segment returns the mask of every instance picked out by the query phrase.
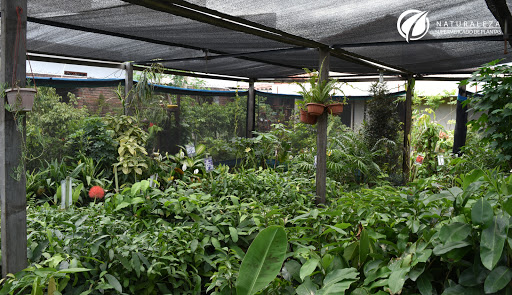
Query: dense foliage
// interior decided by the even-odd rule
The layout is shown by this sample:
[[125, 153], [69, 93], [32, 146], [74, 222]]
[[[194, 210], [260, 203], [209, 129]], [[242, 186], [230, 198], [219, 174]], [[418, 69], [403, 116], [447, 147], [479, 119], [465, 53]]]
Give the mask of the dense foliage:
[[466, 83], [473, 83], [470, 85], [480, 85], [481, 91], [478, 93], [482, 95], [469, 99], [469, 106], [474, 112], [481, 113], [478, 119], [471, 121], [473, 129], [481, 132], [483, 142], [489, 144], [491, 149], [498, 151], [497, 157], [508, 169], [512, 168], [512, 139], [511, 135], [512, 125], [512, 103], [510, 105], [512, 81], [512, 68], [508, 65], [496, 65], [500, 60], [496, 60], [478, 69]]
[[508, 267], [510, 246], [506, 243], [512, 206], [508, 196], [512, 188], [512, 178], [494, 171], [476, 170], [458, 179], [459, 188], [420, 182], [408, 189], [384, 187], [346, 192], [341, 191], [338, 183], [329, 181], [329, 203], [324, 209], [313, 206], [313, 178], [301, 177], [294, 172], [280, 173], [269, 170], [249, 170], [233, 175], [222, 166], [209, 175], [200, 173], [200, 181], [191, 182], [190, 178], [160, 183], [159, 187], [152, 188], [149, 181], [138, 182], [118, 193], [108, 193], [103, 202], [61, 211], [47, 204], [29, 208], [29, 256], [32, 266], [5, 283], [4, 290], [23, 288], [44, 290], [53, 286], [63, 294], [95, 294], [116, 292], [151, 294], [195, 294], [206, 291], [216, 294], [230, 294], [234, 289], [241, 261], [256, 234], [270, 225], [283, 225], [288, 237], [287, 258], [277, 278], [263, 291], [267, 294], [336, 294], [345, 291], [355, 294], [393, 293], [472, 292], [493, 293], [505, 288], [512, 277]]
[[386, 172], [390, 173], [396, 170], [400, 163], [399, 159], [401, 152], [399, 145], [392, 143], [399, 143], [400, 139], [399, 135], [401, 126], [397, 110], [397, 103], [389, 94], [386, 83], [375, 83], [371, 85], [370, 91], [372, 98], [367, 104], [367, 109], [368, 119], [363, 127], [364, 131], [364, 138], [368, 147], [373, 150], [377, 145], [381, 144], [385, 145], [386, 154], [378, 160], [379, 165], [384, 168]]

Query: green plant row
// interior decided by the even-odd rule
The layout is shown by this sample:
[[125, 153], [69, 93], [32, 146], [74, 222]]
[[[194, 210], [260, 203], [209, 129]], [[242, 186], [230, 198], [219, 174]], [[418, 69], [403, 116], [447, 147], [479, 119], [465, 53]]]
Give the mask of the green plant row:
[[277, 172], [270, 170], [247, 170], [239, 174], [231, 174], [225, 169], [217, 169], [197, 183], [177, 181], [165, 190], [151, 187], [149, 181], [138, 182], [119, 193], [108, 193], [103, 203], [92, 203], [88, 206], [62, 211], [48, 204], [29, 208], [29, 268], [6, 279], [0, 294], [14, 293], [23, 289], [44, 291], [53, 288], [63, 294], [137, 293], [146, 294], [235, 294], [237, 279], [249, 279], [239, 277], [240, 264], [258, 232], [273, 225], [283, 226], [287, 237], [286, 257], [277, 277], [261, 291], [266, 294], [400, 294], [447, 294], [508, 292], [512, 274], [509, 266], [512, 240], [509, 234], [509, 222], [512, 211], [512, 178], [494, 171], [476, 170], [457, 179], [457, 187], [436, 186], [420, 183], [408, 189], [381, 187], [342, 193], [340, 183], [330, 182], [328, 207], [314, 208], [312, 180], [297, 178], [294, 172]]

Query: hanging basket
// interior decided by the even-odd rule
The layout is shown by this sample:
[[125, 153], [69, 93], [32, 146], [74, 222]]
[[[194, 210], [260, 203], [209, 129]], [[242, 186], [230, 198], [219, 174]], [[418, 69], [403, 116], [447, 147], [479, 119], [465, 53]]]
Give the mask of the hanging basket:
[[310, 115], [307, 111], [301, 109], [300, 112], [300, 121], [306, 124], [308, 124], [312, 125], [316, 124], [317, 120], [317, 116]]
[[325, 105], [324, 104], [314, 103], [308, 103], [306, 104], [307, 108], [307, 112], [311, 115], [315, 116], [319, 116], [322, 115], [325, 109]]
[[343, 104], [341, 103], [333, 103], [335, 104], [331, 104], [327, 105], [328, 111], [329, 114], [334, 115], [338, 115], [342, 113], [343, 111]]
[[34, 103], [34, 99], [36, 92], [36, 90], [32, 88], [10, 88], [5, 91], [7, 98], [8, 103], [11, 107], [13, 112], [27, 112], [31, 111]]

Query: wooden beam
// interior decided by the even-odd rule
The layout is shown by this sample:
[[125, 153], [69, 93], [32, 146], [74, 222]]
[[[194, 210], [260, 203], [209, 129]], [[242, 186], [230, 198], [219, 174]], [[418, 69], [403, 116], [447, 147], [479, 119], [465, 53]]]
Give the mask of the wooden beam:
[[404, 127], [403, 150], [402, 157], [403, 161], [402, 165], [404, 182], [407, 183], [409, 179], [410, 169], [411, 169], [410, 164], [411, 137], [412, 117], [412, 99], [414, 88], [415, 80], [409, 75], [407, 82], [407, 88], [405, 104], [405, 116]]
[[[317, 206], [326, 204], [326, 177], [327, 139], [327, 124], [328, 122], [327, 117], [328, 115], [326, 110], [322, 115], [317, 118], [317, 154], [316, 177], [316, 192], [317, 196], [316, 201]], [[330, 54], [328, 50], [320, 49], [319, 60], [319, 68], [321, 69], [319, 73], [319, 82], [329, 79], [330, 59]]]
[[456, 122], [454, 132], [453, 154], [460, 156], [462, 156], [461, 147], [465, 145], [467, 133], [467, 122], [468, 118], [467, 107], [464, 103], [467, 98], [466, 85], [459, 85], [459, 91], [457, 100], [456, 113]]
[[123, 65], [125, 65], [125, 97], [124, 114], [129, 116], [133, 115], [133, 108], [131, 105], [133, 98], [133, 65], [131, 62], [127, 62]]
[[[26, 187], [26, 182], [22, 154], [23, 140], [23, 133], [18, 130], [14, 114], [5, 110], [5, 98], [0, 98], [0, 185], [1, 207], [1, 242], [2, 264], [2, 276], [5, 277], [9, 273], [19, 272], [27, 266]], [[12, 86], [13, 82], [20, 87], [24, 87], [26, 79], [26, 30], [27, 0], [10, 0], [1, 2], [1, 34], [0, 83]], [[26, 126], [23, 119], [21, 128]], [[21, 171], [17, 170], [22, 167]]]
[[255, 97], [254, 80], [250, 80], [249, 83], [248, 93], [247, 100], [247, 106], [246, 127], [246, 136], [247, 138], [251, 138], [253, 134], [253, 131], [255, 131]]

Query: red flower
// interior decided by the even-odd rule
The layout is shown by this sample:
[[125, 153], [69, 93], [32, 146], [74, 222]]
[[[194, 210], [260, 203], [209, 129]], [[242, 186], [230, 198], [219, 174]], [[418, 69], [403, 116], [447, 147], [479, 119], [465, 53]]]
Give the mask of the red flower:
[[420, 164], [422, 164], [422, 163], [424, 159], [424, 157], [422, 155], [418, 155], [416, 159], [416, 162]]
[[89, 197], [92, 199], [101, 199], [104, 197], [105, 193], [103, 188], [99, 186], [93, 186], [89, 191]]
[[152, 123], [150, 123], [149, 126], [150, 127], [154, 126], [154, 124]]

